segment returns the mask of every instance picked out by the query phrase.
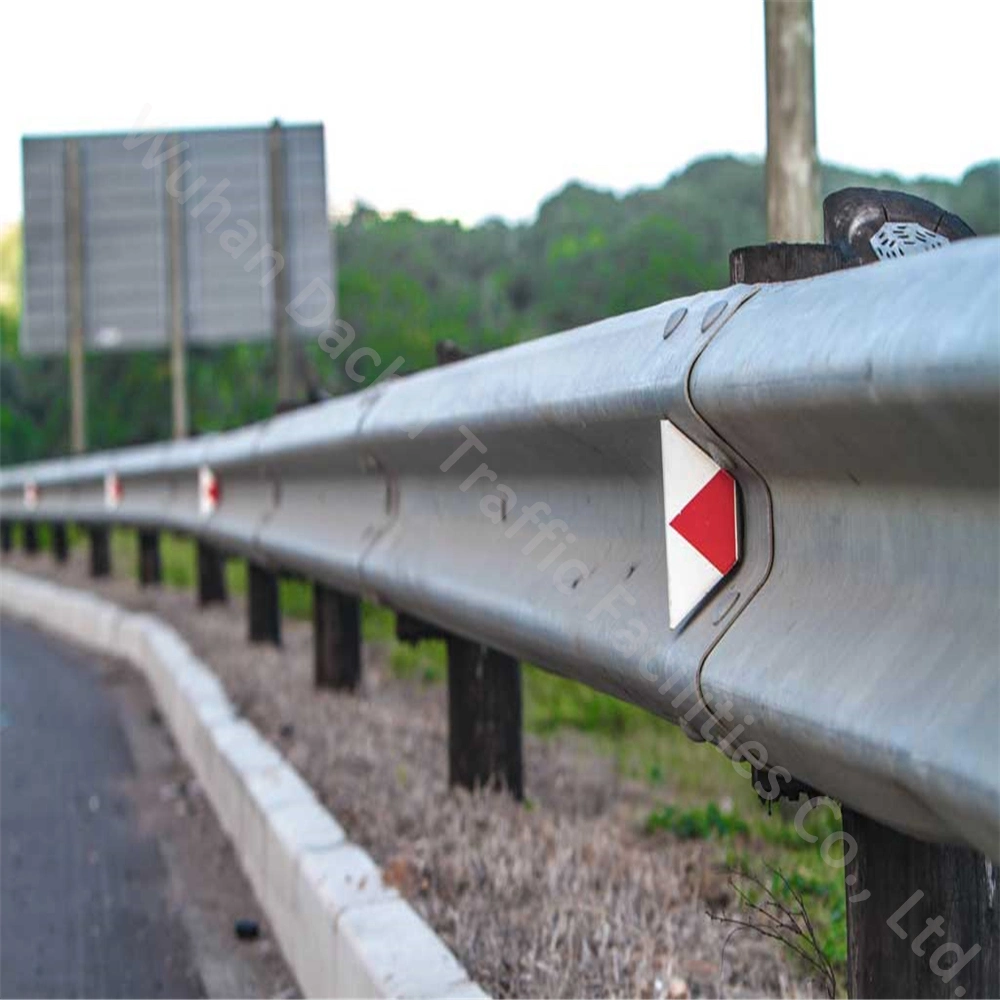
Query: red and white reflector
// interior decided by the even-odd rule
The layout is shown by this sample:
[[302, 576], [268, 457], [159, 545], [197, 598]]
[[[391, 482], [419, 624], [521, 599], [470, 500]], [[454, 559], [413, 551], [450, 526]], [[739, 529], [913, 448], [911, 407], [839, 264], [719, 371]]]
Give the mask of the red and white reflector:
[[669, 625], [672, 630], [682, 624], [736, 564], [739, 558], [737, 489], [734, 478], [667, 420], [661, 422], [661, 438], [665, 511]]
[[200, 466], [198, 477], [199, 512], [201, 516], [208, 517], [218, 508], [221, 497], [221, 487], [217, 476], [212, 469], [207, 466]]
[[116, 472], [110, 472], [105, 475], [104, 486], [105, 506], [110, 509], [115, 509], [119, 507], [123, 498], [123, 489], [120, 477]]
[[37, 508], [39, 504], [40, 494], [37, 484], [33, 481], [29, 481], [24, 484], [23, 499], [24, 507], [29, 510], [33, 510]]

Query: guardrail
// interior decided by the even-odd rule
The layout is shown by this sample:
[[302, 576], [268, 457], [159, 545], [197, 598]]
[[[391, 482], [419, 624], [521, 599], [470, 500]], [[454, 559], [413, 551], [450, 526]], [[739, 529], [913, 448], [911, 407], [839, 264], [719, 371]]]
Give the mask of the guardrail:
[[340, 657], [350, 660], [356, 597], [371, 597], [446, 633], [556, 671], [680, 723], [689, 734], [751, 761], [760, 793], [772, 798], [795, 779], [915, 838], [964, 844], [1000, 861], [1000, 745], [997, 722], [1000, 579], [1000, 239], [976, 239], [928, 254], [779, 285], [734, 285], [467, 360], [211, 437], [5, 469], [0, 477], [0, 515], [5, 520], [180, 531], [258, 567], [250, 598], [276, 614], [266, 583], [277, 571], [300, 573], [324, 587]]

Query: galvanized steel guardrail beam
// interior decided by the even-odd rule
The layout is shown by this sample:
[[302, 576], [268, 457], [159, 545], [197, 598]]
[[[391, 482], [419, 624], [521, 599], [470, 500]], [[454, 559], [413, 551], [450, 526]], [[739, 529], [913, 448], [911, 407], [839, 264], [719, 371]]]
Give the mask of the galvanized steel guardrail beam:
[[[299, 572], [338, 589], [383, 601], [420, 618], [640, 705], [764, 766], [761, 785], [786, 772], [882, 822], [922, 838], [968, 844], [1000, 860], [1000, 780], [997, 708], [1000, 701], [1000, 239], [977, 239], [930, 254], [781, 285], [733, 287], [682, 299], [412, 376], [222, 435], [5, 469], [0, 477], [2, 519], [130, 525], [183, 532], [276, 569]], [[668, 421], [735, 478], [739, 488], [741, 559], [723, 583], [677, 628], [669, 624], [662, 422]], [[217, 477], [218, 506], [199, 502], [202, 469]]]

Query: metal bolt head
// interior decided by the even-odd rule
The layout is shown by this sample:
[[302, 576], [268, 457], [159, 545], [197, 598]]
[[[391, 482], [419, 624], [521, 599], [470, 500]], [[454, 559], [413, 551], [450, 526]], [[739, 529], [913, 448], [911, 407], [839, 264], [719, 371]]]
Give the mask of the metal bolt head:
[[666, 339], [676, 330], [686, 317], [688, 311], [686, 307], [680, 307], [671, 313], [666, 322], [663, 333], [663, 338]]
[[718, 300], [709, 307], [702, 320], [701, 329], [704, 333], [720, 317], [727, 307], [727, 302], [724, 300]]

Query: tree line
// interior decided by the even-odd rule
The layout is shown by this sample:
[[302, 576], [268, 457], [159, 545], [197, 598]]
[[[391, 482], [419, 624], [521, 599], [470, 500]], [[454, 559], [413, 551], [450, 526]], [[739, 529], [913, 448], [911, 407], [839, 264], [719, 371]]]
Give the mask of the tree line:
[[[697, 161], [659, 186], [619, 195], [571, 182], [541, 205], [534, 221], [515, 225], [491, 218], [472, 228], [448, 221], [424, 221], [405, 211], [386, 216], [363, 204], [332, 230], [338, 262], [339, 315], [354, 329], [357, 343], [372, 346], [384, 360], [405, 358], [404, 373], [435, 364], [435, 342], [449, 339], [468, 352], [481, 352], [728, 283], [728, 253], [733, 247], [765, 241], [763, 168], [759, 160], [717, 157]], [[20, 313], [20, 231], [12, 228], [0, 240], [0, 459], [5, 464], [64, 454], [68, 449], [68, 378], [65, 358], [20, 357], [17, 342]], [[89, 444], [94, 450], [165, 439], [170, 437], [170, 370], [165, 351], [122, 354], [92, 353], [87, 358]], [[275, 361], [269, 344], [243, 344], [219, 348], [190, 348], [189, 365], [191, 423], [197, 433], [232, 428], [270, 415], [275, 409]], [[1000, 232], [1000, 161], [972, 167], [958, 183], [929, 179], [905, 182], [892, 175], [871, 175], [835, 167], [823, 168], [824, 193], [854, 184], [916, 193], [963, 217], [979, 234]], [[299, 344], [300, 380], [315, 395], [336, 395], [359, 388], [316, 342]]]

